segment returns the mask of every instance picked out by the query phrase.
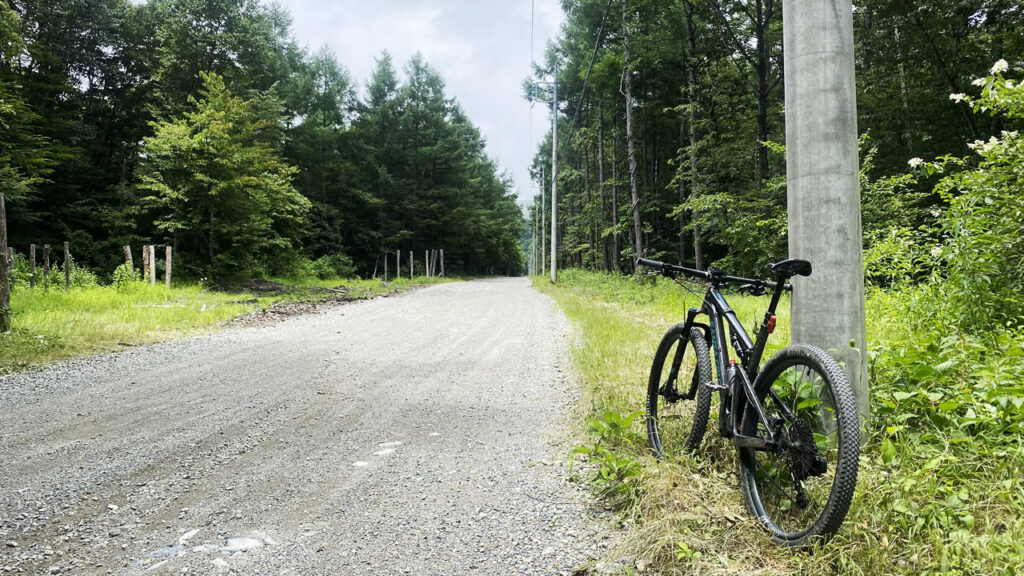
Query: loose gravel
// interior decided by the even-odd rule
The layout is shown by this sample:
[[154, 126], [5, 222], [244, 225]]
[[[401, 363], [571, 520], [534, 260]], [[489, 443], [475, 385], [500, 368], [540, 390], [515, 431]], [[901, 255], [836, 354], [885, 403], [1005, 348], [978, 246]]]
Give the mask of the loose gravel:
[[567, 353], [569, 326], [550, 300], [534, 292], [522, 278], [437, 285], [394, 297], [317, 309], [315, 314], [63, 363], [0, 379], [0, 574], [551, 574], [584, 573], [614, 543], [614, 531], [583, 488], [567, 478], [567, 416], [578, 396]]

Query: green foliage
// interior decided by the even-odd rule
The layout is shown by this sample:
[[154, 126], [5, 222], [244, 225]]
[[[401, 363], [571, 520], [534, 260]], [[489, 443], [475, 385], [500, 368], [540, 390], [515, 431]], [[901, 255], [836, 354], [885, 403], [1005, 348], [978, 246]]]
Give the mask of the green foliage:
[[140, 272], [135, 269], [130, 263], [126, 262], [118, 266], [114, 271], [112, 277], [112, 286], [121, 291], [128, 290], [135, 282], [141, 282], [141, 277]]
[[342, 253], [336, 253], [330, 255], [324, 256], [314, 261], [313, 266], [314, 273], [319, 279], [324, 280], [335, 278], [353, 278], [356, 274], [356, 269], [351, 258]]
[[636, 478], [642, 473], [643, 468], [639, 461], [620, 452], [624, 449], [631, 449], [635, 450], [641, 437], [636, 431], [632, 430], [634, 422], [643, 416], [642, 411], [623, 415], [607, 410], [600, 418], [591, 417], [587, 419], [588, 427], [595, 441], [591, 446], [575, 446], [571, 453], [586, 455], [593, 468], [592, 479], [599, 491], [607, 496], [619, 496], [631, 501], [636, 497]]
[[865, 279], [869, 284], [882, 287], [908, 285], [928, 277], [936, 262], [936, 257], [929, 249], [928, 238], [920, 232], [903, 227], [893, 227], [887, 230], [880, 230], [865, 235], [867, 245], [863, 254]]
[[198, 99], [190, 98], [194, 110], [177, 119], [153, 124], [155, 135], [145, 141], [145, 159], [140, 168], [141, 187], [153, 194], [144, 200], [155, 209], [158, 229], [178, 238], [182, 253], [205, 260], [203, 271], [215, 280], [241, 277], [276, 260], [290, 258], [301, 233], [305, 215], [311, 204], [291, 186], [296, 170], [281, 161], [274, 147], [281, 137], [281, 107], [271, 95], [245, 101], [232, 95], [221, 77], [212, 73], [202, 73], [204, 85]]
[[[978, 159], [946, 156], [933, 163], [912, 159], [911, 164], [928, 174], [945, 174], [934, 189], [948, 205], [938, 221], [944, 242], [935, 247], [935, 255], [941, 259], [945, 277], [937, 280], [942, 285], [942, 298], [937, 301], [938, 317], [962, 330], [983, 333], [1003, 327], [1024, 328], [1024, 233], [1024, 142], [1017, 131], [1004, 131], [986, 141], [977, 140], [968, 145], [977, 155]], [[1019, 84], [1004, 78], [1006, 63], [1001, 61], [992, 68], [993, 74], [974, 83], [982, 86], [982, 94], [976, 98], [954, 93], [953, 98], [971, 105], [975, 110], [999, 112], [1009, 118], [1024, 118], [1024, 91]]]
[[350, 256], [358, 273], [370, 274], [384, 251], [445, 248], [447, 269], [454, 273], [519, 273], [522, 257], [517, 244], [523, 226], [510, 182], [484, 153], [484, 140], [445, 91], [439, 76], [418, 56], [410, 66], [405, 86], [391, 69], [360, 103], [354, 80], [329, 50], [305, 51], [292, 37], [290, 17], [282, 7], [255, 0], [18, 0], [0, 8], [0, 186], [6, 192], [11, 245], [22, 250], [29, 244], [71, 242], [82, 264], [105, 273], [121, 263], [121, 245], [174, 244], [180, 259], [177, 277], [224, 279], [282, 272], [292, 259], [315, 259], [341, 252]]
[[[646, 372], [661, 333], [700, 300], [666, 281], [645, 282], [613, 275], [571, 270], [562, 275], [556, 287], [542, 280], [535, 285], [552, 295], [581, 332], [573, 353], [586, 386], [584, 405], [590, 409], [587, 426], [596, 442], [577, 451], [594, 455], [596, 482], [624, 512], [640, 520], [626, 536], [625, 553], [644, 560], [659, 573], [733, 574], [750, 565], [770, 574], [820, 574], [823, 565], [840, 574], [1015, 574], [1024, 558], [1019, 542], [1024, 538], [1024, 483], [1024, 452], [1020, 445], [1024, 412], [1024, 333], [1004, 330], [978, 337], [942, 327], [931, 316], [945, 285], [931, 282], [868, 292], [867, 316], [873, 419], [867, 426], [856, 496], [849, 515], [836, 539], [808, 554], [795, 555], [775, 545], [746, 516], [740, 491], [729, 478], [735, 473], [735, 451], [728, 442], [709, 436], [699, 454], [657, 463], [650, 457], [642, 433], [642, 419], [630, 427], [624, 414], [644, 406]], [[764, 299], [729, 295], [744, 325], [751, 326], [764, 310]], [[774, 346], [785, 345], [788, 306], [782, 303]], [[639, 463], [640, 470], [630, 469], [629, 460]]]

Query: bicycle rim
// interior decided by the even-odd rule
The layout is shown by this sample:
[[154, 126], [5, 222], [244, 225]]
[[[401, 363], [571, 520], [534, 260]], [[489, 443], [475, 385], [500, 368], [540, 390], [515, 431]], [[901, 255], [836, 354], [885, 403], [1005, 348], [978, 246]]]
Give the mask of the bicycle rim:
[[[795, 546], [803, 546], [818, 537], [828, 537], [838, 528], [848, 509], [856, 478], [857, 431], [851, 396], [840, 368], [832, 360], [825, 361], [806, 351], [796, 350], [779, 362], [770, 361], [765, 373], [758, 380], [758, 395], [783, 447], [775, 451], [741, 450], [741, 477], [748, 506], [753, 514], [772, 532], [776, 540]], [[747, 413], [742, 426], [746, 435], [766, 434], [766, 427], [755, 415]]]

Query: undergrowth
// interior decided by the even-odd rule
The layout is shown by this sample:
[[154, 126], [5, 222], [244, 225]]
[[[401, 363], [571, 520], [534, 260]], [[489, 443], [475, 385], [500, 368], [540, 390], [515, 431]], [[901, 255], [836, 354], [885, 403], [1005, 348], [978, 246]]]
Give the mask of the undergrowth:
[[[808, 553], [775, 546], [746, 511], [739, 488], [735, 451], [715, 433], [713, 423], [697, 455], [676, 455], [657, 463], [647, 450], [642, 418], [647, 372], [659, 338], [672, 323], [684, 320], [687, 307], [700, 305], [700, 298], [663, 279], [653, 282], [606, 274], [569, 270], [562, 272], [557, 287], [538, 277], [533, 284], [555, 299], [579, 331], [573, 354], [586, 387], [589, 443], [575, 451], [592, 459], [595, 488], [621, 510], [631, 527], [618, 553], [633, 560], [627, 573], [676, 574], [1015, 574], [1024, 559], [1024, 450], [1021, 443], [1024, 396], [1024, 338], [1013, 332], [994, 333], [982, 338], [930, 327], [914, 311], [930, 299], [919, 290], [868, 293], [868, 336], [873, 418], [866, 424], [857, 491], [849, 515], [836, 538]], [[728, 298], [746, 327], [761, 319], [767, 300], [732, 293]], [[788, 302], [779, 307], [779, 327], [764, 358], [788, 342]]]

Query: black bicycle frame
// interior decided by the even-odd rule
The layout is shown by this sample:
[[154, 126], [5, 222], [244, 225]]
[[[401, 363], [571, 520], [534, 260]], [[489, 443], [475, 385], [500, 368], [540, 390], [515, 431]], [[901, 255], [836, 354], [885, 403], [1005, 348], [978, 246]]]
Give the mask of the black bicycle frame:
[[[736, 447], [770, 450], [778, 446], [772, 425], [755, 393], [753, 386], [769, 334], [773, 331], [775, 312], [783, 291], [789, 289], [788, 284], [726, 276], [713, 270], [708, 272], [679, 268], [673, 271], [708, 279], [710, 283], [700, 310], [690, 307], [682, 333], [683, 337], [673, 359], [669, 383], [674, 385], [688, 341], [688, 335], [693, 327], [702, 330], [709, 345], [715, 355], [717, 386], [711, 386], [721, 393], [719, 429], [721, 435], [732, 440]], [[730, 282], [742, 282], [755, 289], [772, 288], [773, 292], [769, 307], [753, 341], [721, 293], [721, 288]], [[767, 433], [767, 437], [742, 435], [740, 429], [743, 413], [748, 407], [755, 410]], [[695, 377], [686, 393], [680, 394], [667, 390], [667, 400], [695, 399], [698, 385], [712, 385], [698, 382]], [[726, 325], [728, 325], [731, 343], [739, 358], [739, 367], [729, 355], [729, 346], [724, 338]], [[699, 314], [708, 315], [708, 323], [704, 324], [696, 321]], [[773, 391], [769, 390], [779, 406], [786, 410]], [[684, 283], [677, 276], [669, 275], [678, 283]], [[792, 414], [783, 414], [788, 419], [794, 418]]]

